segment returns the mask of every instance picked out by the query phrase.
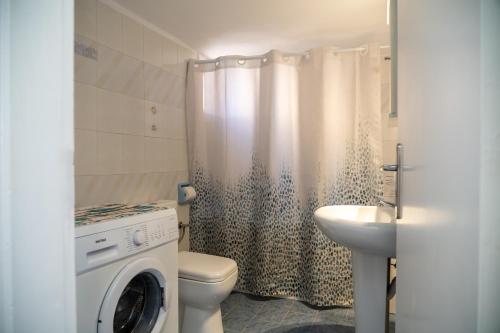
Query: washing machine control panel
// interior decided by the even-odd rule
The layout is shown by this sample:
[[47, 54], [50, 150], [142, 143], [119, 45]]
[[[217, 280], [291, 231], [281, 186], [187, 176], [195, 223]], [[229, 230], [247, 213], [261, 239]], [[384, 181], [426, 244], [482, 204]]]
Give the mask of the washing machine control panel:
[[105, 264], [151, 249], [169, 242], [175, 242], [177, 246], [178, 232], [177, 216], [174, 209], [140, 215], [141, 219], [136, 216], [132, 218], [124, 218], [122, 223], [118, 223], [116, 228], [102, 232], [76, 238], [76, 264], [77, 274]]
[[127, 244], [127, 252], [135, 252], [139, 249], [152, 247], [160, 245], [170, 240], [178, 238], [178, 229], [177, 225], [174, 227], [169, 227], [160, 220], [147, 221], [148, 222], [132, 226], [122, 230], [122, 236]]

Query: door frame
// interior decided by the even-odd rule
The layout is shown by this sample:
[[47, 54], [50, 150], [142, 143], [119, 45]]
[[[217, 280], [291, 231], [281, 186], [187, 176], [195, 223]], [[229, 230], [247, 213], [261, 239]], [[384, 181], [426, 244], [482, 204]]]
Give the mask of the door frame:
[[74, 2], [70, 0], [0, 0], [0, 254], [0, 332], [36, 332], [69, 333], [76, 332], [75, 270], [74, 245], [73, 94], [73, 50]]

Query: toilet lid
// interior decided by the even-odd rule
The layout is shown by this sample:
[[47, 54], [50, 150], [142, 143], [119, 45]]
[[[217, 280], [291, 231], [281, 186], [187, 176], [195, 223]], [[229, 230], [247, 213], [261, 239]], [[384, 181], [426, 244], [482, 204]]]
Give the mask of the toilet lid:
[[179, 277], [182, 278], [204, 282], [214, 283], [215, 282], [220, 282], [226, 279], [235, 272], [237, 271], [237, 265], [235, 261], [231, 259], [222, 257], [198, 253], [192, 252], [179, 252], [179, 261], [178, 263]]

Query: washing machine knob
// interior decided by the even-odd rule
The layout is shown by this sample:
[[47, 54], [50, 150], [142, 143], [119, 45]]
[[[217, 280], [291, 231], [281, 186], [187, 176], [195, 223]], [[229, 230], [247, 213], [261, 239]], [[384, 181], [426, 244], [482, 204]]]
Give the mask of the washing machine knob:
[[138, 230], [134, 232], [133, 237], [133, 241], [136, 246], [139, 246], [143, 244], [146, 240], [145, 234], [144, 231], [140, 230]]

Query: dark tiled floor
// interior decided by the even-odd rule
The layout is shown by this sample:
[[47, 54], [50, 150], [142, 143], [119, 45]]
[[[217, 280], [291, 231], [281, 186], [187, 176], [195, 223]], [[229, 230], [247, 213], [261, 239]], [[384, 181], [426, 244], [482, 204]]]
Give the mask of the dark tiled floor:
[[[287, 299], [271, 298], [264, 298], [233, 292], [221, 305], [223, 319], [224, 331], [228, 333], [301, 333], [307, 332], [316, 333], [354, 333], [354, 311], [350, 308], [330, 308], [318, 310], [311, 307], [302, 302]], [[394, 321], [391, 317], [391, 328], [390, 332], [394, 332]]]

